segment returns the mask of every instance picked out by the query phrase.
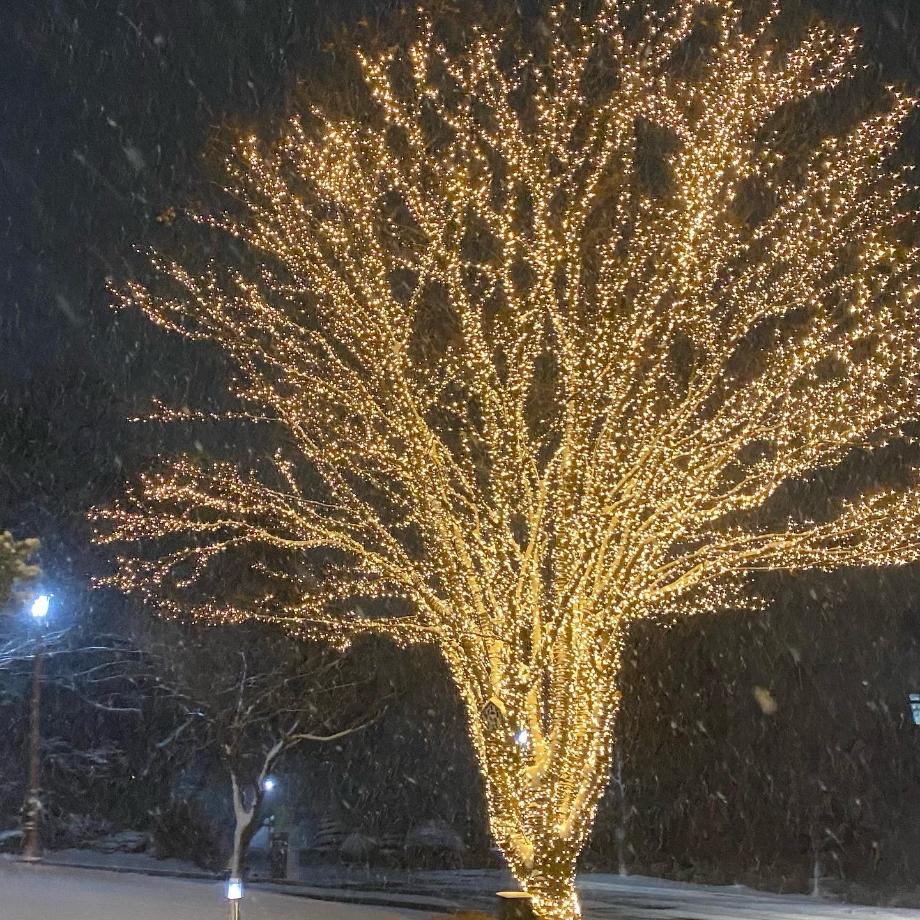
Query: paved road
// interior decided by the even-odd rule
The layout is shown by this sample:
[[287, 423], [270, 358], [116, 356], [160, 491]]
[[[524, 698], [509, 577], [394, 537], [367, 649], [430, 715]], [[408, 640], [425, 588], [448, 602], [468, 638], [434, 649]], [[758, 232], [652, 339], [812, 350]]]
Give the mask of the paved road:
[[[183, 880], [101, 871], [91, 871], [38, 865], [31, 866], [13, 862], [0, 862], [0, 920], [226, 920], [228, 912], [222, 884], [204, 881]], [[430, 915], [407, 910], [329, 903], [267, 892], [250, 891], [244, 902], [243, 920], [426, 920]]]

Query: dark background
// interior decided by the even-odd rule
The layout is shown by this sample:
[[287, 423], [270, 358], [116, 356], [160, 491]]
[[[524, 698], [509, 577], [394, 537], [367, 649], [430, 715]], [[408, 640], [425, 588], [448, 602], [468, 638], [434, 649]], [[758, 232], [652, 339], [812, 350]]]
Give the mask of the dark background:
[[[136, 319], [109, 311], [105, 279], [131, 274], [132, 246], [170, 239], [173, 207], [206, 194], [215, 177], [203, 153], [230, 130], [272, 123], [300, 79], [321, 86], [343, 63], [337, 40], [344, 30], [390, 28], [401, 4], [393, 0], [3, 0], [0, 17], [0, 527], [43, 540], [42, 563], [66, 618], [110, 625], [126, 612], [120, 600], [87, 591], [87, 581], [103, 565], [88, 544], [85, 510], [118, 494], [123, 482], [159, 450], [158, 436], [123, 421], [152, 393], [194, 401], [213, 371], [208, 358], [180, 343], [166, 344]], [[774, 586], [775, 602], [767, 614], [691, 620], [666, 633], [640, 631], [625, 675], [619, 780], [605, 800], [587, 861], [596, 865], [805, 889], [814, 870], [878, 890], [914, 883], [920, 871], [920, 730], [910, 726], [905, 694], [920, 687], [920, 580], [913, 570], [785, 579]], [[428, 817], [445, 817], [473, 835], [482, 810], [461, 724], [432, 655], [415, 669], [381, 655], [402, 693], [400, 711], [375, 729], [376, 742], [354, 741], [327, 756], [328, 776], [347, 776], [335, 790], [354, 826], [391, 803], [422, 802]], [[920, 4], [915, 0], [819, 0], [818, 9], [835, 22], [860, 25], [869, 58], [882, 77], [920, 90]], [[757, 702], [755, 688], [767, 688], [779, 707], [771, 716]], [[91, 730], [125, 735], [140, 728], [100, 721]]]

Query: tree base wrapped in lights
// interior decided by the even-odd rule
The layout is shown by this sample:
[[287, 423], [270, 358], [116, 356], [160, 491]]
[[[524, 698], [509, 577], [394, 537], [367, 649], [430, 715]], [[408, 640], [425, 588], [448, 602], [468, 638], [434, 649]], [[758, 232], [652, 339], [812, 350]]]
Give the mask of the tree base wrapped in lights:
[[[121, 287], [116, 296], [168, 330], [218, 345], [232, 363], [239, 417], [277, 426], [279, 450], [257, 468], [187, 457], [164, 463], [115, 507], [98, 511], [99, 539], [125, 547], [109, 584], [147, 599], [166, 613], [229, 622], [254, 617], [342, 644], [362, 631], [439, 647], [465, 705], [471, 739], [484, 778], [493, 835], [541, 920], [571, 920], [580, 914], [572, 879], [609, 774], [621, 648], [631, 621], [751, 606], [749, 576], [754, 571], [904, 564], [917, 558], [918, 493], [899, 486], [846, 495], [816, 520], [783, 510], [780, 489], [907, 434], [917, 408], [917, 254], [900, 232], [911, 222], [905, 173], [890, 162], [912, 101], [887, 89], [876, 112], [785, 154], [777, 128], [780, 114], [825, 98], [859, 69], [855, 39], [815, 25], [795, 43], [776, 38], [776, 3], [755, 22], [732, 0], [687, 0], [660, 14], [624, 0], [609, 0], [589, 19], [550, 5], [524, 52], [515, 28], [472, 25], [459, 35], [423, 14], [406, 48], [362, 54], [367, 113], [342, 117], [315, 108], [288, 123], [275, 143], [243, 138], [226, 166], [233, 209], [197, 220], [264, 256], [258, 274], [215, 264], [201, 272], [153, 254], [160, 281]], [[220, 567], [257, 558], [249, 603], [198, 599]], [[157, 407], [155, 420], [208, 424], [221, 417]]]
[[534, 920], [535, 914], [532, 896], [528, 893], [519, 891], [499, 891], [497, 895], [499, 903], [498, 920]]

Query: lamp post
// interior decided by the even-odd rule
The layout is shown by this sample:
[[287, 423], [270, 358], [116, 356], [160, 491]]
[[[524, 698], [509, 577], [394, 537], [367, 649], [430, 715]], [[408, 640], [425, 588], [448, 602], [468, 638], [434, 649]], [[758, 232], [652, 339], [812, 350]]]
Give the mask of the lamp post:
[[[270, 877], [274, 880], [282, 880], [288, 878], [289, 846], [289, 833], [276, 831], [276, 817], [273, 809], [268, 817], [269, 839], [269, 867]], [[266, 799], [274, 798], [274, 794], [278, 789], [278, 780], [272, 776], [267, 776], [262, 783], [262, 788]]]
[[40, 707], [43, 660], [43, 635], [42, 628], [50, 607], [50, 595], [43, 594], [36, 597], [32, 603], [30, 613], [37, 630], [37, 638], [33, 657], [28, 774], [28, 783], [24, 807], [23, 844], [22, 857], [24, 861], [36, 862], [41, 860], [40, 831], [41, 807], [40, 786]]

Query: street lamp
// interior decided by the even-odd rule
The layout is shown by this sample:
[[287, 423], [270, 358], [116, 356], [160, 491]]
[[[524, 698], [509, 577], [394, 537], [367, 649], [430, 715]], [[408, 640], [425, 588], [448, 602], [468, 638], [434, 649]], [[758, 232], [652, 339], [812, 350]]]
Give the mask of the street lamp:
[[37, 631], [32, 672], [32, 689], [30, 719], [30, 735], [27, 791], [24, 806], [23, 845], [22, 857], [25, 861], [36, 862], [41, 860], [40, 831], [41, 805], [40, 792], [40, 706], [43, 659], [43, 636], [42, 627], [49, 612], [51, 596], [47, 594], [41, 594], [34, 599], [30, 609], [31, 617]]
[[50, 595], [43, 594], [36, 597], [33, 602], [31, 608], [31, 615], [35, 621], [43, 622], [48, 613], [50, 605]]

